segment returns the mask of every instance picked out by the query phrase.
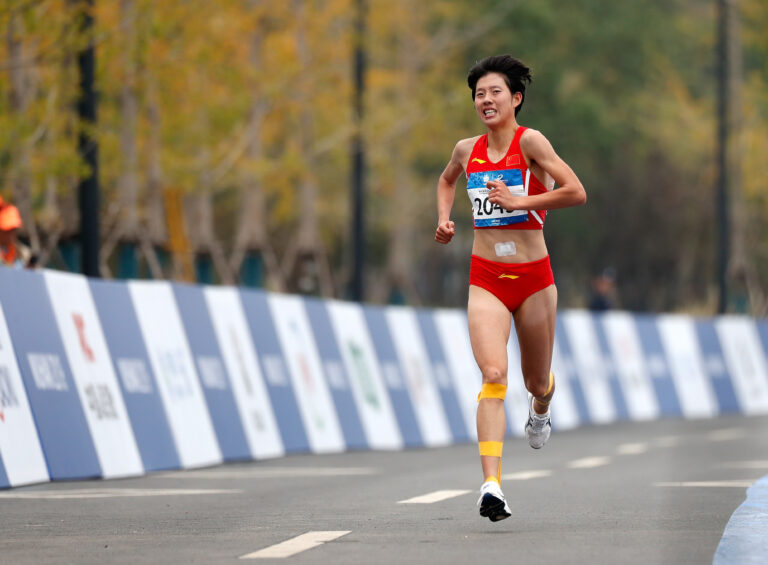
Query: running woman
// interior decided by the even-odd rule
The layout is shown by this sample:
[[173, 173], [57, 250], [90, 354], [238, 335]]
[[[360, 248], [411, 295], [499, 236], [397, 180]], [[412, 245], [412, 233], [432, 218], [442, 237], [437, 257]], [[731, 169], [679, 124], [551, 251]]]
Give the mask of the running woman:
[[461, 140], [456, 144], [449, 162], [439, 179], [437, 190], [438, 223], [435, 241], [448, 244], [455, 235], [455, 224], [450, 218], [457, 181], [463, 172], [467, 177], [467, 192], [473, 208], [474, 238], [470, 268], [468, 310], [469, 333], [474, 355], [482, 375], [482, 387], [478, 396], [477, 427], [481, 463], [484, 479], [478, 502], [481, 515], [495, 522], [511, 515], [500, 485], [502, 448], [506, 430], [504, 402], [507, 386], [507, 344], [513, 319], [520, 348], [522, 373], [529, 398], [529, 416], [525, 426], [525, 434], [531, 447], [539, 450], [548, 441], [551, 429], [549, 405], [555, 390], [554, 374], [550, 371], [555, 331], [557, 293], [543, 232], [547, 210], [583, 205], [586, 201], [585, 190], [573, 170], [557, 155], [549, 141], [538, 131], [519, 125], [516, 118], [524, 102], [526, 85], [531, 83], [530, 69], [508, 54], [481, 59], [469, 72], [468, 81], [477, 114], [488, 133]]

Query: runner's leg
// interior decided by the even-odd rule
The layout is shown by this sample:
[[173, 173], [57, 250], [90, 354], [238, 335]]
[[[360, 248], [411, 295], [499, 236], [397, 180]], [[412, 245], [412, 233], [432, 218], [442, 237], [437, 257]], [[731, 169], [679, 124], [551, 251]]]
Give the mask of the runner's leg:
[[[507, 385], [507, 343], [510, 331], [511, 315], [502, 302], [487, 290], [471, 285], [469, 289], [468, 316], [470, 338], [474, 355], [482, 374], [483, 385]], [[498, 443], [499, 455], [506, 432], [506, 420], [503, 397], [481, 397], [478, 404], [477, 417], [478, 442], [494, 445]], [[481, 455], [481, 462], [484, 478], [495, 477], [499, 479], [501, 456]]]
[[526, 388], [534, 397], [534, 411], [539, 414], [547, 413], [549, 403], [554, 393], [554, 382], [550, 380], [550, 374], [555, 332], [557, 293], [556, 287], [551, 285], [527, 298], [514, 314], [514, 319], [521, 355], [521, 366]]

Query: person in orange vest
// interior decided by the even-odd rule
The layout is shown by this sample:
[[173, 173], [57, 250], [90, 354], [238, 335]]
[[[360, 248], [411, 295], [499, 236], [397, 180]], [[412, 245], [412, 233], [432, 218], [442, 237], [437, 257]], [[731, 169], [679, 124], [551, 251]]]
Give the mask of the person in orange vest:
[[0, 198], [0, 263], [4, 266], [8, 266], [16, 268], [32, 267], [32, 254], [29, 248], [18, 241], [17, 236], [18, 229], [22, 227], [22, 221], [17, 207], [6, 202]]

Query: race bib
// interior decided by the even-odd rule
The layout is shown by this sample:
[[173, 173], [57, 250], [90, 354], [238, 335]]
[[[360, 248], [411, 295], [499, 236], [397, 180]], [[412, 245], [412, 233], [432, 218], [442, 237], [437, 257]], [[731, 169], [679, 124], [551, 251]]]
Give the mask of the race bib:
[[503, 181], [513, 196], [526, 196], [526, 189], [524, 185], [521, 171], [517, 169], [505, 169], [496, 171], [475, 172], [468, 174], [467, 191], [473, 207], [474, 225], [478, 227], [490, 227], [503, 226], [528, 221], [528, 210], [505, 210], [498, 204], [494, 204], [488, 200], [490, 189], [485, 185], [492, 180]]

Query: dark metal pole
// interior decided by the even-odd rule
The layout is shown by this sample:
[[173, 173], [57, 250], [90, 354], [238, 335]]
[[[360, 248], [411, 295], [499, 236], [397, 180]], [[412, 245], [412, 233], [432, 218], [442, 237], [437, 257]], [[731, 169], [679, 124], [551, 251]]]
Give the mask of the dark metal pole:
[[725, 313], [727, 309], [728, 290], [727, 285], [727, 273], [729, 254], [729, 231], [728, 170], [728, 156], [730, 116], [729, 108], [728, 87], [730, 71], [728, 57], [729, 23], [729, 9], [727, 5], [728, 0], [718, 0], [718, 78], [717, 101], [718, 110], [717, 125], [717, 158], [718, 176], [716, 194], [716, 212], [715, 216], [718, 226], [717, 235], [717, 269], [718, 291], [718, 313]]
[[85, 177], [80, 179], [78, 190], [80, 214], [81, 266], [82, 273], [88, 276], [99, 277], [99, 196], [98, 173], [98, 147], [94, 132], [97, 120], [97, 101], [94, 87], [95, 65], [95, 52], [93, 44], [93, 22], [94, 0], [82, 0], [78, 5], [83, 7], [82, 12], [78, 13], [78, 28], [82, 37], [87, 38], [87, 45], [79, 52], [77, 57], [80, 80], [77, 108], [81, 124], [78, 143], [79, 154], [89, 168]]
[[356, 0], [356, 19], [354, 33], [353, 67], [354, 71], [354, 133], [352, 141], [352, 223], [353, 269], [351, 285], [351, 299], [362, 302], [364, 295], [365, 233], [365, 206], [364, 191], [365, 165], [364, 142], [362, 132], [364, 112], [364, 99], [365, 51], [364, 44], [366, 8], [364, 0]]

